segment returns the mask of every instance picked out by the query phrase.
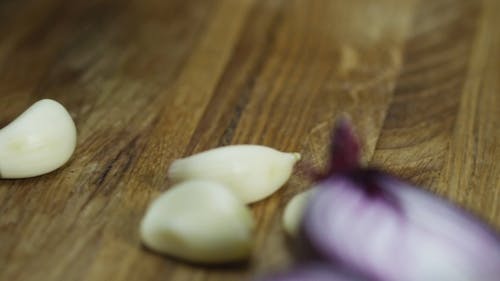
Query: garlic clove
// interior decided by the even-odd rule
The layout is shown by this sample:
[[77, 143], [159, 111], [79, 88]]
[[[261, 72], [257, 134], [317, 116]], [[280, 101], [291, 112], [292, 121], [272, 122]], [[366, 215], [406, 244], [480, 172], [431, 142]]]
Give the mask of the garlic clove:
[[76, 127], [71, 117], [64, 107], [56, 101], [45, 99], [35, 103], [7, 126], [0, 130], [0, 178], [22, 178], [38, 176], [55, 170], [65, 164], [69, 159], [73, 153], [76, 146]]
[[287, 204], [284, 211], [283, 215], [282, 220], [283, 227], [286, 233], [292, 237], [297, 237], [302, 220], [303, 219], [306, 207], [313, 193], [314, 193], [314, 189], [310, 189], [295, 195]]
[[252, 235], [254, 224], [250, 210], [224, 186], [216, 182], [194, 180], [181, 183], [164, 193], [151, 204], [141, 223], [140, 232], [143, 243], [148, 247], [156, 251], [193, 262], [202, 263], [221, 263], [239, 261], [248, 258], [251, 252], [252, 244]]
[[228, 187], [245, 203], [251, 203], [262, 199], [270, 195], [280, 188], [290, 177], [295, 163], [300, 159], [300, 153], [285, 153], [265, 146], [253, 145], [233, 145], [213, 149], [174, 161], [171, 166], [168, 172], [168, 176], [175, 181], [181, 181], [191, 179], [201, 179], [217, 181], [222, 183]]

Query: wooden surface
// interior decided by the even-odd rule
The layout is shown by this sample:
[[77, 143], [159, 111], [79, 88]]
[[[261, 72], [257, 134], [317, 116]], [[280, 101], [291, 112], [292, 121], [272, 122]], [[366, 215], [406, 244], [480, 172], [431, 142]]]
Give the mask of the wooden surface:
[[78, 147], [72, 159], [64, 168], [45, 176], [22, 180], [0, 180], [0, 280], [214, 280], [245, 280], [255, 275], [285, 267], [294, 261], [280, 226], [281, 213], [288, 199], [310, 184], [298, 172], [285, 187], [268, 199], [251, 206], [258, 224], [253, 258], [248, 265], [225, 268], [193, 266], [157, 255], [142, 248], [138, 236], [138, 225], [149, 202], [169, 186], [165, 173], [173, 159], [217, 146], [238, 143], [264, 144], [288, 151], [301, 151], [306, 161], [321, 166], [325, 161], [329, 132], [336, 116], [344, 112], [350, 113], [363, 140], [364, 159], [454, 201], [500, 229], [500, 1], [438, 0], [354, 0], [217, 0], [127, 0], [44, 1], [4, 0], [0, 2], [0, 126], [5, 125], [34, 102], [43, 98], [53, 98], [64, 104], [74, 117], [79, 132]]

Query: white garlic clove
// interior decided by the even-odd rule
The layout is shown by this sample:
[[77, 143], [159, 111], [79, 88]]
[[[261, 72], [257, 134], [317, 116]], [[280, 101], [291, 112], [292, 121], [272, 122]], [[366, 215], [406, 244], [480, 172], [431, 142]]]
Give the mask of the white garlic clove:
[[168, 172], [168, 176], [175, 181], [179, 181], [191, 179], [201, 179], [217, 181], [222, 183], [228, 187], [245, 203], [251, 203], [262, 199], [270, 195], [284, 185], [292, 173], [294, 164], [300, 159], [300, 153], [285, 153], [265, 146], [253, 145], [233, 145], [213, 149], [184, 158], [173, 162]]
[[293, 237], [297, 236], [299, 232], [301, 222], [304, 216], [305, 210], [308, 202], [314, 192], [314, 189], [310, 189], [294, 196], [287, 204], [284, 211], [282, 219], [283, 228], [287, 234]]
[[173, 187], [158, 198], [151, 204], [141, 223], [140, 232], [143, 243], [148, 247], [158, 252], [197, 263], [221, 263], [238, 261], [246, 259], [250, 255], [252, 246], [252, 235], [254, 224], [250, 210], [224, 186], [214, 182], [193, 180], [181, 183]]
[[35, 103], [7, 126], [0, 130], [0, 178], [21, 178], [32, 177], [48, 173], [64, 165], [69, 159], [73, 153], [76, 145], [76, 127], [71, 117], [64, 107], [56, 101], [45, 99]]

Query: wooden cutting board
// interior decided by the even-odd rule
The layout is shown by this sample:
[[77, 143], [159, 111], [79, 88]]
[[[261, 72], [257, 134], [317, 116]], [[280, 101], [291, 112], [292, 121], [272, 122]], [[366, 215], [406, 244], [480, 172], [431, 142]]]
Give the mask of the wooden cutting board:
[[56, 99], [66, 106], [74, 118], [79, 132], [78, 147], [71, 161], [56, 172], [36, 178], [19, 180], [0, 180], [0, 281], [55, 280], [214, 280], [247, 280], [253, 276], [286, 267], [294, 261], [280, 225], [280, 218], [285, 204], [295, 194], [309, 187], [310, 182], [298, 171], [285, 187], [271, 197], [251, 206], [257, 222], [256, 243], [253, 257], [247, 265], [227, 267], [204, 267], [187, 264], [146, 251], [139, 242], [138, 225], [149, 202], [170, 187], [165, 173], [174, 159], [221, 145], [244, 143], [263, 144], [287, 151], [301, 151], [306, 162], [320, 167], [325, 163], [329, 132], [336, 117], [343, 113], [350, 114], [363, 141], [363, 159], [462, 205], [500, 230], [500, 1], [436, 0], [355, 0], [217, 0], [129, 0], [33, 1], [0, 1], [0, 127], [7, 124], [35, 101], [44, 98]]

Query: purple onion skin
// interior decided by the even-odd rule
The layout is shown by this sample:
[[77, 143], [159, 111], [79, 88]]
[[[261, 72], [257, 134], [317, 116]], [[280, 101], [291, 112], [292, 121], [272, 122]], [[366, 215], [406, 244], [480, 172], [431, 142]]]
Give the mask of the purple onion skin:
[[308, 265], [304, 265], [287, 272], [279, 273], [267, 277], [263, 279], [259, 279], [259, 281], [366, 281], [347, 275], [336, 270], [331, 266], [327, 265], [317, 264], [312, 264]]
[[332, 263], [377, 280], [384, 281], [500, 281], [500, 240], [493, 230], [469, 214], [450, 203], [418, 187], [413, 186], [380, 171], [360, 168], [353, 159], [360, 159], [357, 141], [347, 123], [343, 121], [335, 131], [331, 170], [317, 185], [317, 191], [307, 207], [303, 222], [303, 231], [306, 238], [314, 249]]

